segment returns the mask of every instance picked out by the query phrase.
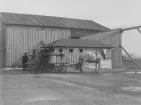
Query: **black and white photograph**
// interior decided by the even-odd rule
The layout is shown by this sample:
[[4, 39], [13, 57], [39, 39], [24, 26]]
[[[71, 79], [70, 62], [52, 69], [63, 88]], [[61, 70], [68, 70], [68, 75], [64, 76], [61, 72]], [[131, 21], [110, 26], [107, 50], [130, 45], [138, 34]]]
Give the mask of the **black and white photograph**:
[[0, 105], [141, 105], [141, 51], [140, 47], [141, 43], [141, 0], [0, 0]]

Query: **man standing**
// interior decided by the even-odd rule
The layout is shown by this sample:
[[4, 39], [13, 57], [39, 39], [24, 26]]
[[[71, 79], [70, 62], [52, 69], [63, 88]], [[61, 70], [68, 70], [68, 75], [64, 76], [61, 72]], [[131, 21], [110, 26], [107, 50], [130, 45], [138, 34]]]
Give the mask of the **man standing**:
[[26, 52], [22, 58], [23, 71], [26, 71], [28, 59], [27, 53]]

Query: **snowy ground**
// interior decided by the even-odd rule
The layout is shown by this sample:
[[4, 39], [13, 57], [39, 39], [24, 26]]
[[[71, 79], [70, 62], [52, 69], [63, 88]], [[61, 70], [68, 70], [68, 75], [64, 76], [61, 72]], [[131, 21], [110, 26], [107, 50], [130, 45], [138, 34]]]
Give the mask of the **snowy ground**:
[[9, 73], [0, 74], [1, 85], [0, 89], [1, 101], [2, 102], [0, 105], [141, 105], [141, 74], [113, 73], [112, 75], [106, 74], [96, 75], [93, 71], [89, 70], [90, 71], [85, 71], [84, 74], [78, 73], [80, 72], [75, 72], [72, 70], [71, 72], [63, 73], [52, 73], [36, 75], [32, 74], [22, 74], [21, 72]]

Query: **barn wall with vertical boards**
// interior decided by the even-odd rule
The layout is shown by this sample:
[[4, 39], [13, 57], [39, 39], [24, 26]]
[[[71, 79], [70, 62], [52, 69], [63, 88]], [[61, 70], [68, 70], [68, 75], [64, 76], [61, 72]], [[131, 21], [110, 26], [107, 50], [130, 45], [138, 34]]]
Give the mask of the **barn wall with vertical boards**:
[[2, 23], [0, 18], [0, 68], [2, 68]]
[[[107, 34], [103, 33], [103, 34], [92, 35], [80, 38], [82, 39], [97, 40], [99, 40], [104, 43], [112, 46], [117, 47], [120, 45], [121, 45], [121, 39], [122, 37], [120, 32], [116, 30], [111, 33], [105, 33]], [[107, 50], [106, 57], [112, 59], [112, 66], [113, 68], [117, 68], [122, 66], [122, 52], [121, 48], [113, 48], [115, 49]], [[101, 39], [106, 38], [103, 40]]]
[[97, 30], [93, 30], [83, 29], [71, 29], [71, 38], [77, 38], [84, 37], [90, 35], [94, 35], [102, 31]]
[[[75, 64], [78, 62], [79, 55], [82, 53], [79, 52], [79, 48], [72, 48], [73, 49], [73, 52], [70, 52], [70, 50], [71, 48], [61, 48], [63, 50], [62, 54], [64, 54], [65, 58], [64, 56], [62, 62], [65, 63], [70, 64], [68, 65]], [[53, 60], [52, 58], [52, 62], [55, 63], [57, 62], [58, 64], [60, 62], [60, 58], [58, 55], [56, 58], [55, 56]], [[55, 48], [55, 49], [54, 53], [59, 54], [60, 54], [59, 50], [60, 48]]]
[[5, 63], [6, 51], [5, 47], [6, 45], [5, 46], [6, 38], [5, 40], [6, 30], [6, 26], [0, 19], [0, 68], [4, 68], [5, 67]]
[[7, 67], [15, 65], [21, 64], [21, 59], [22, 55], [26, 52], [31, 53], [32, 49], [38, 49], [39, 47], [40, 41], [44, 41], [45, 43], [49, 43], [55, 41], [55, 40], [64, 39], [70, 38], [70, 29], [56, 28], [43, 27], [45, 28], [40, 27], [26, 26], [12, 25], [8, 25], [6, 29], [6, 50], [7, 48], [6, 55], [6, 65]]

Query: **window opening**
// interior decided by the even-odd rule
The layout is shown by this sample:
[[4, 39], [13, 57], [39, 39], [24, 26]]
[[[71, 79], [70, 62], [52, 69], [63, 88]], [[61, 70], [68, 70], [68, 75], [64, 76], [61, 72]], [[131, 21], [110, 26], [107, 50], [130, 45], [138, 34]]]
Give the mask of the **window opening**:
[[73, 52], [73, 49], [70, 49], [70, 52]]

